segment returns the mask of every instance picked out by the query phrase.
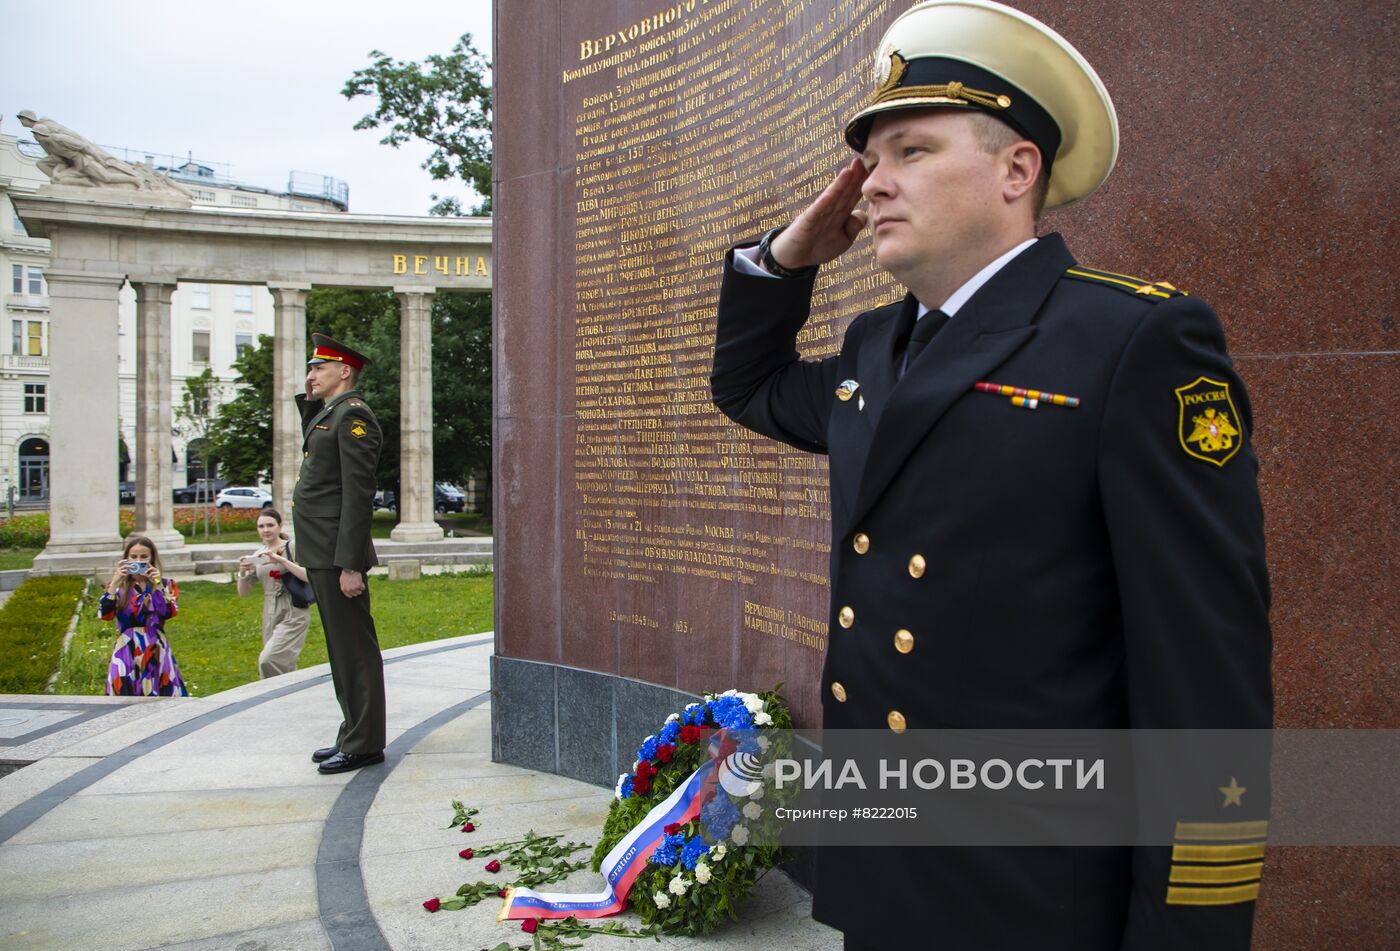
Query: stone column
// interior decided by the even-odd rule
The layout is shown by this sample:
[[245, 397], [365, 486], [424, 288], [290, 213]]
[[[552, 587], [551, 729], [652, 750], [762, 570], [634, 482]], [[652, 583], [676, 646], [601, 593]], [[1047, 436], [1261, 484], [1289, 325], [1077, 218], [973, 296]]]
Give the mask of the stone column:
[[395, 288], [400, 304], [401, 361], [400, 454], [399, 522], [390, 534], [394, 541], [416, 542], [441, 540], [445, 533], [433, 520], [434, 489], [433, 484], [431, 323], [432, 290]]
[[[88, 562], [109, 564], [120, 548], [118, 521], [118, 293], [126, 277], [49, 267], [45, 272], [50, 294], [50, 537], [47, 547], [35, 560], [35, 571], [42, 574], [76, 568], [85, 571]], [[103, 553], [101, 558], [82, 557], [82, 553]]]
[[275, 307], [273, 370], [273, 502], [286, 519], [290, 518], [292, 497], [303, 454], [301, 420], [294, 399], [295, 395], [304, 391], [307, 358], [306, 301], [311, 284], [269, 284]]
[[151, 538], [165, 559], [167, 553], [184, 545], [184, 538], [173, 526], [173, 505], [171, 356], [172, 352], [171, 301], [175, 287], [174, 283], [132, 282], [137, 296], [136, 331], [137, 350], [136, 407], [136, 498], [135, 531]]

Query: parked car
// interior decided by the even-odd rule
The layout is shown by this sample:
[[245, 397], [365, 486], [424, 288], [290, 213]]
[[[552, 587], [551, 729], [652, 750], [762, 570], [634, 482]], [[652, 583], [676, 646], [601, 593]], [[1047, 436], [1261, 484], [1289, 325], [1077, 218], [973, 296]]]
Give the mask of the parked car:
[[443, 482], [436, 482], [434, 488], [434, 510], [438, 512], [463, 512], [465, 507], [465, 494], [456, 486]]
[[397, 504], [395, 492], [392, 490], [381, 490], [374, 495], [373, 500], [373, 506], [375, 510], [388, 509], [392, 509], [397, 511]]
[[211, 484], [207, 483], [201, 487], [198, 482], [182, 487], [175, 488], [172, 493], [173, 502], [179, 504], [190, 504], [210, 501], [223, 489], [229, 485], [228, 480], [218, 479]]
[[119, 483], [119, 504], [135, 504], [136, 499], [135, 486], [134, 481], [123, 481]]
[[215, 500], [215, 504], [220, 508], [245, 508], [260, 509], [272, 506], [272, 493], [257, 487], [230, 487], [220, 491]]

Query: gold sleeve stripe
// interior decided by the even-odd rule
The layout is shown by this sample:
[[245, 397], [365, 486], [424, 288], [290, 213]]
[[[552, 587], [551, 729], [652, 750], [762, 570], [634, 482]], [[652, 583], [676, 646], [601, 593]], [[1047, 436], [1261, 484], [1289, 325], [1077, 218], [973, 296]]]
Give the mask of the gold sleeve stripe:
[[1169, 886], [1166, 901], [1170, 905], [1224, 905], [1235, 904], [1257, 900], [1260, 884], [1256, 883], [1225, 888], [1193, 888]]
[[1188, 866], [1174, 865], [1171, 870], [1169, 881], [1173, 883], [1198, 884], [1224, 884], [1257, 881], [1262, 873], [1262, 862], [1256, 862], [1244, 865], [1222, 866]]
[[1264, 838], [1267, 834], [1268, 820], [1232, 823], [1198, 823], [1178, 822], [1176, 826], [1176, 838], [1182, 840], [1228, 840]]
[[1173, 862], [1233, 863], [1255, 860], [1263, 860], [1265, 847], [1263, 843], [1247, 845], [1186, 845], [1178, 844], [1173, 847], [1172, 856]]

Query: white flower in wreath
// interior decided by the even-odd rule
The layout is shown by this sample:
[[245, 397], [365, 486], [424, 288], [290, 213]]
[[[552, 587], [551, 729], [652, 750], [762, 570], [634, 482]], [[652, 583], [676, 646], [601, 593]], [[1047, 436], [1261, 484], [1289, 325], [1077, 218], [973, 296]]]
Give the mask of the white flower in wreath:
[[723, 842], [718, 842], [710, 853], [710, 857], [713, 861], [717, 862], [723, 859], [727, 853], [727, 845]]
[[754, 713], [753, 721], [756, 726], [763, 727], [772, 725], [774, 719], [765, 711], [760, 710]]
[[736, 696], [739, 693], [736, 689], [732, 688], [728, 690], [719, 695], [722, 697]]
[[755, 785], [753, 789], [750, 793], [749, 798], [754, 801], [757, 801], [762, 799], [764, 795], [764, 787], [761, 785]]
[[658, 909], [665, 909], [669, 907], [671, 903], [670, 898], [663, 891], [657, 890], [653, 896], [654, 903]]
[[771, 741], [766, 737], [760, 736], [756, 738], [757, 744], [762, 752], [766, 753], [771, 748]]
[[[684, 709], [686, 714], [689, 714], [693, 711], [699, 709], [701, 705], [697, 703], [690, 703]], [[709, 695], [705, 695], [707, 700], [712, 699]]]
[[699, 884], [706, 884], [711, 881], [712, 873], [708, 864], [702, 863], [696, 866], [694, 872], [696, 880]]
[[750, 802], [743, 807], [743, 815], [750, 820], [757, 820], [760, 816], [762, 812], [762, 808], [755, 803]]
[[[758, 714], [763, 709], [764, 703], [756, 694], [744, 694], [742, 698], [747, 711], [752, 714]], [[754, 722], [759, 723], [756, 717]]]
[[680, 715], [674, 712], [669, 714], [665, 722], [669, 723], [677, 721], [680, 719]]
[[615, 799], [622, 799], [622, 790], [623, 784], [630, 774], [626, 772], [619, 775], [615, 788]]
[[762, 777], [766, 780], [771, 781], [775, 778], [776, 772], [775, 764], [770, 762], [763, 766], [761, 772]]
[[743, 846], [747, 844], [749, 840], [749, 834], [747, 829], [740, 825], [735, 825], [732, 830], [730, 836], [733, 842], [738, 846]]
[[671, 893], [680, 896], [685, 895], [689, 885], [679, 874], [669, 882], [668, 888]]

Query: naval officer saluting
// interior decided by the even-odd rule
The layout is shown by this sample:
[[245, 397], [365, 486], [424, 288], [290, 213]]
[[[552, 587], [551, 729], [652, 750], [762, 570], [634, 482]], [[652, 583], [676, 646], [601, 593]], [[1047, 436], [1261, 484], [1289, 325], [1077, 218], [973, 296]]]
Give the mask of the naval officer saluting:
[[[727, 255], [719, 303], [712, 385], [716, 405], [744, 427], [830, 459], [832, 508], [830, 637], [821, 686], [826, 731], [881, 729], [1267, 730], [1271, 724], [1269, 591], [1250, 406], [1212, 309], [1167, 283], [1081, 266], [1058, 234], [1036, 235], [1039, 212], [1086, 198], [1108, 177], [1118, 150], [1115, 109], [1098, 75], [1067, 41], [1031, 17], [989, 0], [937, 0], [919, 4], [894, 21], [878, 48], [870, 97], [848, 121], [844, 137], [857, 156], [793, 223]], [[821, 848], [816, 855], [813, 917], [845, 932], [847, 948], [926, 947], [1084, 951], [1248, 949], [1266, 832], [1268, 768], [1230, 767], [1172, 800], [1162, 837], [1140, 847]], [[869, 224], [877, 263], [910, 291], [903, 301], [861, 313], [849, 324], [838, 356], [804, 363], [797, 352], [818, 268], [842, 255]]]
[[366, 579], [369, 568], [378, 563], [371, 536], [374, 491], [382, 438], [379, 423], [355, 386], [370, 361], [362, 354], [318, 332], [313, 335], [314, 351], [308, 363], [305, 394], [296, 397], [303, 423], [304, 457], [295, 491], [293, 511], [297, 556], [308, 573], [325, 633], [332, 677], [343, 720], [334, 746], [316, 750], [311, 757], [322, 773], [344, 772], [384, 761], [386, 719], [383, 668]]

